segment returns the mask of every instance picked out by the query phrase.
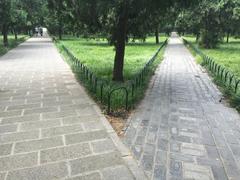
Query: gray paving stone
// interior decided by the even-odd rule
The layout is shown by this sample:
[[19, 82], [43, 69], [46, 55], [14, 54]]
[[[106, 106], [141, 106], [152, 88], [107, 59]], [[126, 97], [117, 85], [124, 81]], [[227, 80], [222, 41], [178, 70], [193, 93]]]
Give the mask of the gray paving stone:
[[184, 163], [183, 165], [184, 173], [183, 177], [187, 179], [191, 179], [208, 180], [214, 179], [213, 178], [212, 172], [210, 167], [206, 166], [197, 165], [192, 163]]
[[170, 145], [170, 152], [180, 152], [181, 150], [181, 143], [177, 142], [171, 142]]
[[169, 146], [168, 140], [161, 138], [159, 138], [158, 141], [158, 148], [162, 150], [167, 151], [168, 150], [168, 146]]
[[70, 110], [66, 111], [54, 112], [46, 113], [42, 113], [42, 116], [43, 120], [52, 119], [62, 118], [74, 116], [77, 116], [77, 114], [75, 110]]
[[15, 124], [11, 124], [9, 125], [1, 125], [0, 128], [0, 134], [8, 133], [12, 132], [16, 132], [17, 130], [17, 126], [19, 125]]
[[228, 178], [225, 171], [223, 167], [213, 166], [212, 167], [212, 171], [213, 175], [216, 180], [228, 180]]
[[61, 125], [61, 123], [60, 119], [55, 119], [57, 120], [40, 121], [30, 122], [21, 123], [20, 125], [20, 129], [21, 131], [25, 131], [30, 129], [32, 130], [34, 129], [47, 128], [59, 126]]
[[149, 120], [144, 119], [142, 120], [140, 125], [143, 126], [148, 126], [149, 122]]
[[227, 144], [223, 135], [219, 130], [218, 128], [213, 128], [212, 133], [213, 136], [215, 140], [216, 145], [219, 147], [227, 146]]
[[36, 115], [37, 114], [33, 115], [23, 116], [12, 117], [8, 118], [8, 117], [2, 119], [1, 124], [12, 124], [22, 122], [32, 121], [36, 121], [40, 120], [40, 115]]
[[171, 159], [170, 162], [169, 172], [171, 176], [178, 177], [182, 177], [182, 162], [178, 161], [176, 161], [173, 159]]
[[148, 128], [146, 127], [139, 127], [138, 130], [138, 135], [141, 136], [146, 136]]
[[123, 161], [119, 155], [119, 153], [113, 152], [111, 153], [109, 153], [92, 156], [87, 157], [75, 160], [70, 161], [71, 172], [73, 176], [77, 174], [82, 173], [89, 171], [93, 171], [99, 169], [103, 169], [105, 168], [123, 164]]
[[7, 117], [20, 116], [22, 114], [22, 110], [16, 110], [12, 111], [0, 112], [0, 117]]
[[44, 101], [43, 103], [43, 107], [47, 107], [58, 106], [65, 104], [63, 105], [69, 105], [73, 104], [72, 100], [66, 99], [68, 100], [62, 101]]
[[155, 180], [165, 180], [166, 178], [166, 172], [167, 170], [165, 166], [163, 165], [156, 165], [154, 169], [154, 173], [153, 178]]
[[102, 180], [100, 173], [96, 172], [86, 175], [78, 176], [71, 178], [66, 179], [68, 180]]
[[64, 125], [78, 124], [81, 123], [95, 121], [100, 117], [92, 115], [90, 116], [80, 116], [66, 117], [62, 119]]
[[0, 171], [7, 171], [21, 168], [28, 167], [32, 166], [37, 165], [38, 159], [38, 153], [36, 152], [32, 153], [31, 153], [20, 155], [9, 156], [0, 158]]
[[101, 140], [93, 142], [91, 142], [91, 145], [94, 153], [102, 153], [108, 151], [112, 151], [116, 150], [116, 148], [111, 139], [109, 138], [107, 139]]
[[218, 151], [219, 153], [221, 158], [226, 162], [234, 162], [235, 161], [233, 155], [230, 150], [230, 149], [223, 147], [221, 148], [219, 148]]
[[0, 146], [0, 156], [3, 156], [11, 154], [12, 146], [14, 144], [3, 144], [1, 145]]
[[194, 144], [188, 143], [182, 143], [181, 148], [181, 152], [185, 154], [193, 155], [198, 156], [202, 156], [206, 154], [206, 151], [203, 145]]
[[107, 135], [106, 131], [102, 130], [98, 131], [86, 132], [80, 133], [67, 135], [65, 136], [66, 142], [66, 144], [72, 144], [79, 143], [83, 142], [96, 140], [103, 139], [107, 137]]
[[35, 114], [41, 113], [54, 112], [58, 111], [58, 108], [56, 107], [47, 107], [43, 108], [39, 108], [31, 109], [27, 109], [24, 111], [24, 115]]
[[166, 165], [167, 163], [167, 159], [168, 159], [167, 155], [167, 151], [164, 151], [160, 150], [156, 152], [155, 160], [155, 164]]
[[65, 105], [65, 104], [62, 106], [60, 106], [60, 111], [63, 110], [63, 111], [66, 110], [64, 111], [68, 110], [75, 109], [75, 110], [87, 108], [84, 106], [89, 106], [88, 103], [86, 104], [79, 104]]
[[230, 144], [239, 144], [240, 143], [237, 137], [231, 134], [225, 134], [226, 141]]
[[66, 134], [72, 134], [83, 131], [83, 128], [81, 124], [76, 124], [74, 125], [69, 126], [53, 127], [55, 128], [42, 129], [42, 137], [49, 137], [61, 135]]
[[196, 160], [199, 165], [210, 166], [215, 166], [213, 167], [217, 166], [219, 167], [223, 166], [221, 159], [216, 158], [214, 159], [215, 158], [206, 157], [202, 158], [204, 157], [198, 157], [197, 160]]
[[137, 136], [136, 139], [135, 144], [138, 145], [143, 145], [145, 142], [145, 136]]
[[133, 180], [135, 179], [131, 173], [129, 169], [128, 169], [124, 166], [115, 166], [117, 167], [113, 167], [107, 168], [103, 170], [102, 171], [103, 176], [104, 180]]
[[0, 180], [5, 180], [6, 174], [7, 173], [0, 173]]
[[215, 145], [215, 143], [212, 135], [210, 131], [203, 131], [201, 140], [203, 144], [208, 145]]
[[78, 114], [78, 115], [82, 116], [97, 115], [96, 111], [92, 108], [94, 107], [88, 106], [84, 106], [84, 107], [80, 109], [76, 109], [76, 111]]
[[33, 130], [35, 131], [30, 131], [20, 132], [12, 133], [4, 134], [0, 135], [0, 143], [6, 143], [13, 142], [22, 141], [34, 139], [38, 139], [39, 137], [39, 130]]
[[137, 160], [139, 160], [143, 152], [143, 147], [138, 145], [135, 145], [131, 147], [131, 150]]
[[85, 131], [89, 131], [100, 130], [104, 129], [104, 128], [103, 124], [99, 121], [91, 121], [93, 122], [89, 121], [91, 122], [86, 122], [82, 123]]
[[35, 151], [43, 149], [45, 149], [53, 147], [62, 146], [63, 144], [63, 138], [61, 136], [57, 136], [59, 137], [45, 138], [46, 139], [32, 140], [23, 142], [19, 142], [15, 144], [14, 152], [17, 153], [27, 152], [31, 151]]
[[80, 144], [55, 148], [44, 150], [43, 149], [40, 153], [40, 159], [41, 163], [47, 163], [56, 161], [60, 161], [68, 159], [74, 159], [86, 156], [92, 154], [89, 144], [85, 143], [82, 144]]
[[40, 108], [41, 104], [42, 103], [33, 103], [35, 104], [30, 104], [16, 105], [8, 106], [7, 110], [9, 111], [14, 110], [30, 109], [36, 108]]
[[230, 147], [234, 155], [234, 156], [239, 157], [240, 157], [240, 145], [230, 145]]
[[156, 132], [154, 132], [148, 131], [148, 133], [146, 139], [147, 143], [155, 144], [156, 140], [157, 140], [157, 136]]
[[197, 157], [188, 154], [176, 153], [170, 153], [169, 156], [169, 158], [173, 159], [177, 161], [186, 162], [195, 162], [195, 158]]
[[42, 165], [44, 166], [40, 166], [12, 171], [11, 171], [8, 173], [7, 180], [47, 180], [58, 179], [67, 177], [68, 173], [67, 166], [65, 162], [59, 162], [61, 163]]
[[172, 135], [171, 138], [172, 141], [177, 141], [181, 142], [190, 143], [192, 142], [190, 137], [183, 136], [177, 135]]
[[151, 171], [153, 168], [154, 160], [154, 156], [152, 155], [144, 154], [141, 160], [141, 164], [144, 170], [147, 171]]
[[224, 167], [227, 174], [230, 179], [238, 179], [240, 177], [240, 173], [239, 168], [236, 163], [237, 162], [225, 162]]
[[123, 138], [124, 143], [129, 145], [130, 147], [132, 145], [134, 137], [135, 137], [136, 133], [136, 129], [134, 128], [130, 128], [126, 133], [124, 140]]

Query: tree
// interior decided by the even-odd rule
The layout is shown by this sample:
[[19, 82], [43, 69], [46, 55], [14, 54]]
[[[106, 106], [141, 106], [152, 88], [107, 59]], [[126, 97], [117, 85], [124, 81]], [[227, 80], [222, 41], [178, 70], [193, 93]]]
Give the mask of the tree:
[[3, 36], [3, 42], [4, 46], [8, 46], [8, 32], [11, 20], [11, 16], [10, 12], [11, 8], [11, 1], [7, 0], [1, 0], [0, 3], [0, 16], [1, 18], [0, 25]]
[[177, 25], [179, 31], [187, 32], [185, 31], [187, 31], [192, 33], [196, 35], [196, 40], [198, 40], [200, 35], [200, 39], [199, 44], [204, 47], [207, 48], [213, 48], [217, 46], [217, 45], [220, 41], [223, 35], [222, 30], [220, 18], [220, 1], [218, 0], [200, 0], [202, 1], [195, 2], [195, 4], [186, 9], [183, 10], [178, 17], [176, 25]]
[[20, 0], [12, 0], [11, 11], [11, 19], [10, 26], [15, 36], [15, 39], [17, 39], [17, 35], [20, 30], [23, 29], [27, 22], [27, 12], [23, 9], [23, 5], [22, 5]]
[[127, 0], [123, 0], [123, 1], [119, 3], [119, 6], [117, 16], [117, 24], [115, 34], [115, 45], [116, 51], [114, 60], [113, 79], [115, 81], [122, 81], [124, 80], [123, 75], [124, 56], [125, 52], [125, 44], [127, 28], [128, 15], [128, 11], [129, 1]]
[[62, 39], [63, 29], [63, 22], [67, 12], [66, 13], [66, 8], [67, 4], [65, 0], [48, 0], [48, 7], [50, 10], [50, 16], [52, 17], [51, 20], [55, 19], [58, 20], [53, 22], [55, 23], [51, 23], [51, 25], [55, 25], [57, 29], [59, 38], [60, 40]]
[[236, 0], [222, 0], [220, 3], [220, 18], [222, 26], [222, 28], [227, 37], [226, 43], [227, 42], [228, 44], [229, 40], [229, 36], [235, 34], [233, 33], [237, 30], [235, 29], [239, 29], [240, 13], [237, 13], [240, 8], [240, 1]]
[[[142, 0], [117, 0], [113, 1], [105, 0], [72, 0], [66, 1], [52, 0], [48, 0], [48, 5], [51, 10], [50, 16], [54, 17], [57, 21], [57, 22], [59, 29], [59, 37], [61, 40], [62, 29], [64, 25], [65, 29], [69, 24], [75, 28], [72, 28], [72, 33], [76, 33], [79, 34], [79, 25], [82, 32], [87, 32], [90, 34], [96, 34], [101, 33], [108, 37], [109, 42], [115, 46], [115, 51], [113, 75], [113, 81], [124, 81], [123, 73], [125, 46], [127, 40], [129, 36], [140, 38], [144, 39], [149, 32], [152, 27], [156, 32], [156, 42], [159, 42], [158, 35], [159, 24], [158, 21], [160, 16], [158, 6], [162, 9], [167, 8], [168, 3], [164, 3], [167, 1], [152, 0], [148, 1]], [[71, 20], [67, 22], [63, 25], [63, 21], [68, 15]], [[51, 21], [52, 24], [55, 25], [56, 21]], [[149, 20], [157, 23], [148, 23]], [[154, 2], [154, 6], [150, 5]]]
[[[165, 22], [164, 22], [167, 15], [167, 13], [170, 9], [169, 8], [174, 5], [173, 1], [155, 0], [151, 0], [146, 4], [148, 13], [147, 14], [145, 18], [149, 25], [146, 28], [150, 27], [150, 29], [155, 35], [156, 44], [159, 44], [159, 34], [160, 28], [164, 29], [163, 28], [163, 27], [165, 24]], [[161, 25], [162, 27], [160, 27]]]

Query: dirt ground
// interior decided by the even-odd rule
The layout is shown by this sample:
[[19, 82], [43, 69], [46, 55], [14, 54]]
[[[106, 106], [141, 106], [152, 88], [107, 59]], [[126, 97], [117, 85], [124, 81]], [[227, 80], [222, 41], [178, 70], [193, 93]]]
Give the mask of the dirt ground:
[[126, 120], [125, 120], [121, 117], [117, 117], [106, 115], [107, 118], [113, 128], [116, 132], [119, 137], [122, 137], [124, 134], [123, 129], [125, 126]]

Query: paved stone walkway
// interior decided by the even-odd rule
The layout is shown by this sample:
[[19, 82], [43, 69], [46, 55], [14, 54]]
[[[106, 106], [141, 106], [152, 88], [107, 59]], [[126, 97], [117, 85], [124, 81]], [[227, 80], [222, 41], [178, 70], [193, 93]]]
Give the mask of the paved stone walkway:
[[129, 119], [129, 125], [126, 130], [124, 141], [131, 149], [135, 157], [144, 169], [150, 179], [158, 180], [171, 179], [187, 179], [206, 180], [210, 179], [223, 180], [229, 179], [240, 180], [240, 116], [235, 110], [220, 103], [221, 94], [208, 77], [206, 73], [195, 63], [193, 58], [177, 36], [173, 34], [166, 49], [164, 60], [156, 72], [146, 96], [137, 109]]
[[0, 180], [42, 180], [65, 179], [97, 180], [99, 179], [114, 180], [125, 179], [145, 179], [143, 172], [138, 167], [128, 151], [118, 138], [113, 130], [96, 105], [88, 96], [75, 79], [73, 74], [68, 66], [62, 59], [50, 39], [46, 38], [32, 38], [27, 41], [0, 58]]

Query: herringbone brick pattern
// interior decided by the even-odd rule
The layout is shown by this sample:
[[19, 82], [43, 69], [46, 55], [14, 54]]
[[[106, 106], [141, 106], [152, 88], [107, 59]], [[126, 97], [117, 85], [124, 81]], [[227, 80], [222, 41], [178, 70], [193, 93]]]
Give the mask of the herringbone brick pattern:
[[234, 110], [219, 102], [221, 94], [211, 81], [208, 76], [195, 62], [189, 51], [185, 47], [177, 35], [173, 33], [166, 50], [164, 60], [157, 70], [153, 78], [146, 96], [137, 109], [130, 118], [126, 133], [124, 140], [125, 144], [129, 146], [138, 162], [144, 169], [150, 179], [158, 180], [171, 179], [188, 179], [211, 180], [240, 179], [240, 115]]

